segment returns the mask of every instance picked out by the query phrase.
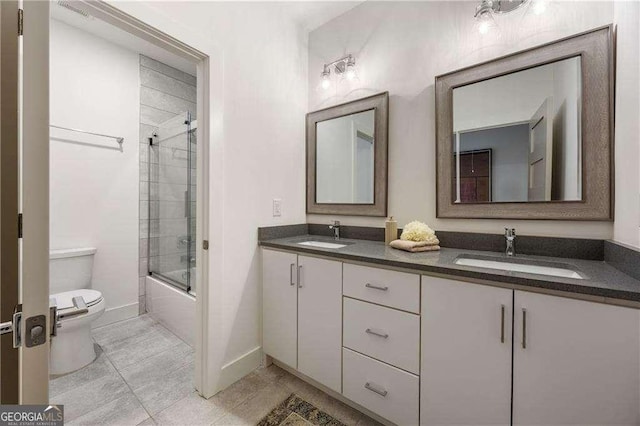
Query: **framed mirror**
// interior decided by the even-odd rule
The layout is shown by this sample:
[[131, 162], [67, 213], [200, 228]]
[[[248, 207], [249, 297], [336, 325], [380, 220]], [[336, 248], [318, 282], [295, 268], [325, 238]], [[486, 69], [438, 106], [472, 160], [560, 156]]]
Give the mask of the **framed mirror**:
[[474, 66], [436, 77], [437, 213], [438, 217], [455, 218], [565, 219], [570, 220], [612, 220], [613, 192], [612, 188], [613, 154], [613, 102], [614, 58], [612, 26], [608, 26]]
[[306, 130], [307, 142], [307, 213], [374, 216], [387, 216], [387, 163], [388, 141], [388, 92], [383, 93], [307, 114]]

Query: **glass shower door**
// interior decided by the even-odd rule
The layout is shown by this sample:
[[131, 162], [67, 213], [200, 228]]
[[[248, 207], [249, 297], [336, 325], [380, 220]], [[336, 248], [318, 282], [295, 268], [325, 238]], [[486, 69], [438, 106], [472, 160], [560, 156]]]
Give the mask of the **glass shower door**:
[[191, 118], [189, 113], [182, 113], [158, 125], [149, 145], [149, 219], [148, 234], [149, 273], [185, 291], [192, 291], [191, 284], [192, 272], [195, 267], [195, 208], [194, 153], [192, 139]]

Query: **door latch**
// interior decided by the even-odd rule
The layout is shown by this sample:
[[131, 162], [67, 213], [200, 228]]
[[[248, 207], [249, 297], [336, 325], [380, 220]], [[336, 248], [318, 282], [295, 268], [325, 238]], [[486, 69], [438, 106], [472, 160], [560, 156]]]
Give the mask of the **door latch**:
[[13, 348], [17, 348], [21, 346], [22, 341], [21, 336], [21, 331], [22, 317], [21, 306], [19, 305], [15, 310], [11, 321], [0, 323], [0, 335], [11, 333], [13, 334]]

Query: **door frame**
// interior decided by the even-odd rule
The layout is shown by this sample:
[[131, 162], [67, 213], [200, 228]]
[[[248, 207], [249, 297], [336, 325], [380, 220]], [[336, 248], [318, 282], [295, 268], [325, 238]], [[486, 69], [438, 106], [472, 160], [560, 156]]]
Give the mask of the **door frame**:
[[[222, 128], [223, 118], [223, 92], [222, 53], [218, 47], [191, 32], [190, 28], [176, 23], [145, 2], [117, 2], [113, 5], [103, 0], [82, 0], [73, 5], [95, 17], [197, 64], [197, 166], [196, 251], [196, 287], [198, 291], [196, 298], [196, 311], [195, 386], [200, 395], [209, 398], [220, 390], [220, 376], [224, 356], [221, 345], [211, 343], [221, 341], [222, 333], [220, 285], [216, 285], [209, 277], [222, 275], [222, 255], [224, 231], [222, 202], [224, 193]], [[204, 240], [208, 240], [208, 249], [204, 249]], [[208, 236], [216, 236], [212, 241]]]

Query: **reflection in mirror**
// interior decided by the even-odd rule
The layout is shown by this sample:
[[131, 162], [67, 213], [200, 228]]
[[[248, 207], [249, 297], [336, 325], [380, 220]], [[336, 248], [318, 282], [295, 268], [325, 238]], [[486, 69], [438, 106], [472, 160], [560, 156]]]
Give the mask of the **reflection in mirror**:
[[457, 203], [567, 201], [582, 200], [581, 93], [581, 57], [573, 57], [540, 66], [459, 87], [453, 89], [453, 158], [455, 169], [452, 185], [453, 199]]
[[316, 128], [316, 204], [374, 204], [374, 148], [375, 110], [369, 110], [358, 113], [318, 122]]

